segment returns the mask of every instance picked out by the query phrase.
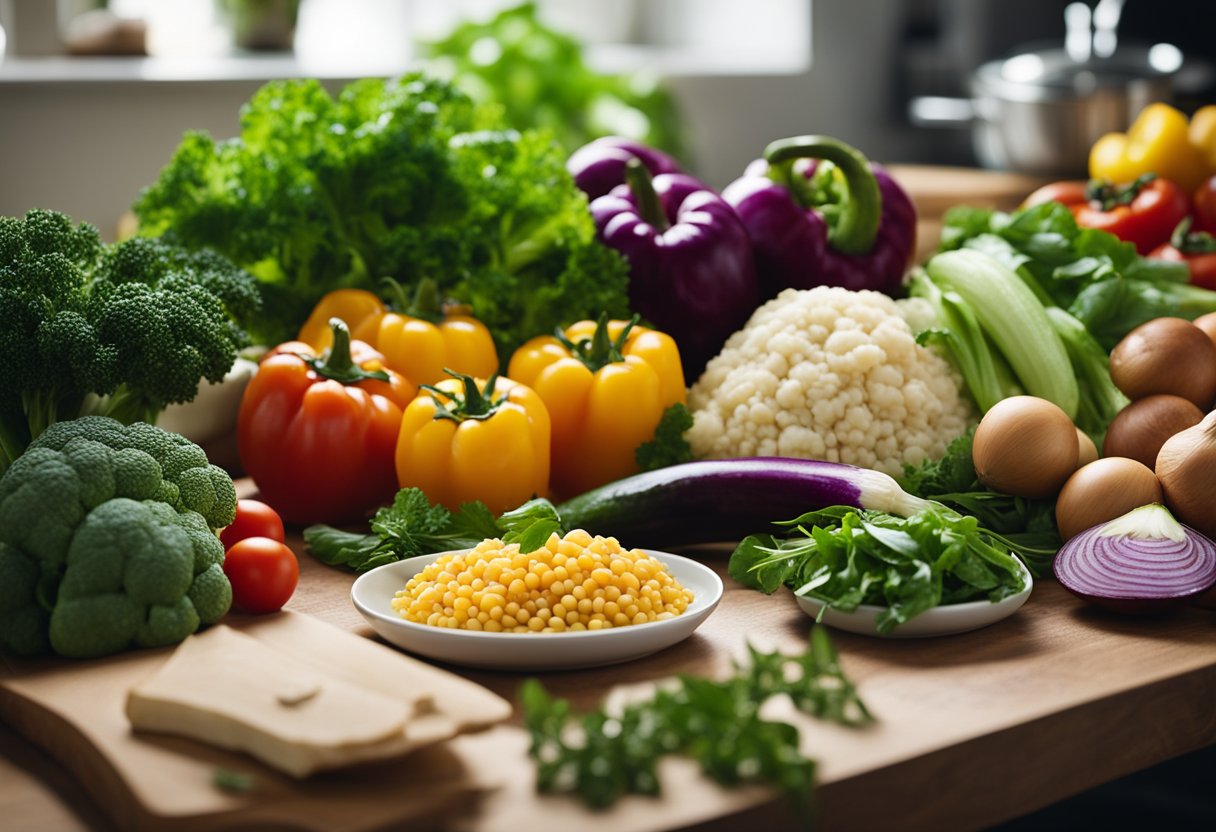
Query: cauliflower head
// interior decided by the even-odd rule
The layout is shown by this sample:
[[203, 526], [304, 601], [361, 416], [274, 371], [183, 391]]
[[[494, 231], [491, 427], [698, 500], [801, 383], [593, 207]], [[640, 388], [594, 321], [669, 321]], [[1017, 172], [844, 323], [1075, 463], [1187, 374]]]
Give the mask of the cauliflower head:
[[944, 453], [948, 443], [964, 432], [974, 415], [968, 402], [961, 396], [959, 378], [945, 359], [918, 344], [896, 301], [880, 293], [821, 286], [810, 290], [787, 289], [758, 309], [712, 361], [688, 394], [694, 422], [687, 436], [696, 457], [786, 456], [847, 463], [899, 476], [906, 465], [917, 466]]

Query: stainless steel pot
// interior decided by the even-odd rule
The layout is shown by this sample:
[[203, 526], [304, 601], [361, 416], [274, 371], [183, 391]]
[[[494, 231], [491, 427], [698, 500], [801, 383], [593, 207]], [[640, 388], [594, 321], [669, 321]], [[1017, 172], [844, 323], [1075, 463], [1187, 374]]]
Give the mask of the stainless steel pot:
[[1063, 48], [1032, 51], [982, 65], [970, 80], [971, 99], [925, 97], [913, 99], [908, 113], [913, 123], [920, 126], [970, 126], [975, 156], [986, 167], [1052, 176], [1085, 176], [1090, 146], [1107, 132], [1124, 132], [1141, 108], [1155, 101], [1172, 101], [1174, 79], [1184, 63], [1180, 51], [1166, 43], [1151, 47], [1121, 46], [1109, 57], [1074, 60]]

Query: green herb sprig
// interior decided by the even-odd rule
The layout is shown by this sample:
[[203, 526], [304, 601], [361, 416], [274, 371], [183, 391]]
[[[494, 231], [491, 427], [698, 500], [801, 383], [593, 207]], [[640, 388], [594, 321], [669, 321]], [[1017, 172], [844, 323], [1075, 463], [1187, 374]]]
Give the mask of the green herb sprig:
[[605, 808], [625, 794], [656, 795], [662, 791], [657, 772], [658, 760], [671, 753], [693, 758], [706, 776], [725, 786], [756, 782], [772, 784], [804, 811], [809, 810], [817, 764], [800, 753], [796, 726], [760, 718], [761, 705], [771, 697], [785, 693], [801, 712], [843, 725], [861, 726], [874, 720], [840, 666], [836, 652], [823, 627], [813, 627], [808, 650], [800, 656], [761, 652], [749, 645], [749, 662], [735, 665], [735, 674], [723, 682], [681, 675], [671, 687], [661, 687], [648, 699], [625, 706], [618, 714], [600, 709], [575, 718], [568, 700], [553, 698], [536, 679], [526, 681], [520, 691], [526, 727], [531, 736], [530, 755], [537, 763], [537, 790], [577, 794], [590, 807]]

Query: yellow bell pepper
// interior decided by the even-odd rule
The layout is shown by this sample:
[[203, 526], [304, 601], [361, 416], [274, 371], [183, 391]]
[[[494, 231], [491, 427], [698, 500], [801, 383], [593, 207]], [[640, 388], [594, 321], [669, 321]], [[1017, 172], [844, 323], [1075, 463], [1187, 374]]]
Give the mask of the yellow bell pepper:
[[547, 496], [550, 467], [550, 418], [542, 401], [532, 389], [506, 378], [496, 377], [485, 383], [463, 374], [429, 386], [404, 409], [395, 455], [399, 487], [418, 487], [432, 500], [454, 510], [462, 503], [479, 500], [496, 514], [514, 508], [534, 497]]
[[321, 298], [300, 330], [296, 340], [310, 345], [319, 355], [332, 345], [332, 331], [329, 322], [332, 318], [338, 318], [345, 322], [354, 340], [368, 341], [359, 330], [360, 324], [373, 316], [384, 314], [387, 310], [380, 298], [371, 292], [359, 289], [340, 289], [329, 292]]
[[1209, 105], [1200, 108], [1191, 117], [1189, 128], [1189, 137], [1191, 144], [1197, 148], [1205, 157], [1208, 168], [1208, 173], [1216, 173], [1216, 105]]
[[387, 366], [417, 384], [433, 384], [447, 378], [445, 369], [486, 379], [497, 371], [499, 362], [492, 336], [484, 325], [469, 314], [467, 307], [443, 305], [434, 280], [426, 279], [419, 283], [412, 302], [406, 300], [399, 284], [386, 280], [386, 288], [397, 293], [397, 305], [403, 312], [390, 311], [374, 293], [353, 289], [336, 290], [324, 296], [302, 329], [298, 339], [321, 351], [329, 346], [328, 319], [338, 317], [346, 322], [354, 338], [366, 342], [383, 355]]
[[1126, 134], [1110, 133], [1100, 138], [1090, 150], [1089, 171], [1092, 178], [1107, 180], [1117, 184], [1128, 184], [1147, 172], [1174, 182], [1189, 192], [1208, 176], [1209, 170], [1208, 162], [1190, 140], [1188, 119], [1183, 113], [1165, 104], [1155, 102], [1142, 110]]
[[685, 401], [685, 386], [678, 349], [671, 336], [623, 321], [608, 322], [605, 315], [598, 322], [582, 321], [553, 336], [542, 336], [529, 340], [512, 355], [507, 375], [533, 388], [547, 406], [552, 423], [553, 492], [561, 496], [571, 496], [638, 472], [635, 449], [652, 438], [666, 408]]

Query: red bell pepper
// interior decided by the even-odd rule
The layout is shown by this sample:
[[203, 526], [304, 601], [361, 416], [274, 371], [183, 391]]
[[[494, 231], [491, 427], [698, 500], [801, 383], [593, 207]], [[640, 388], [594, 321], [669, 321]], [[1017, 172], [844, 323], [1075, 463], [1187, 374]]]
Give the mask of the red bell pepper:
[[1186, 262], [1191, 273], [1190, 284], [1216, 291], [1216, 237], [1205, 231], [1191, 231], [1192, 219], [1188, 217], [1181, 222], [1175, 230], [1169, 242], [1159, 246], [1150, 253], [1150, 257], [1179, 262]]
[[382, 356], [360, 341], [351, 341], [346, 324], [337, 318], [331, 320], [333, 346], [322, 358], [303, 342], [282, 343], [265, 358], [243, 396], [238, 417], [237, 439], [241, 463], [258, 487], [262, 498], [289, 523], [334, 523], [358, 519], [372, 509], [391, 502], [397, 490], [394, 456], [403, 410], [418, 392], [412, 383], [384, 366]]
[[1057, 182], [1038, 189], [1025, 200], [1023, 208], [1049, 201], [1058, 201], [1070, 209], [1080, 226], [1107, 231], [1125, 241], [1135, 244], [1139, 253], [1145, 255], [1169, 240], [1174, 229], [1189, 214], [1189, 200], [1187, 195], [1176, 183], [1148, 173], [1127, 186], [1119, 187], [1101, 180]]

